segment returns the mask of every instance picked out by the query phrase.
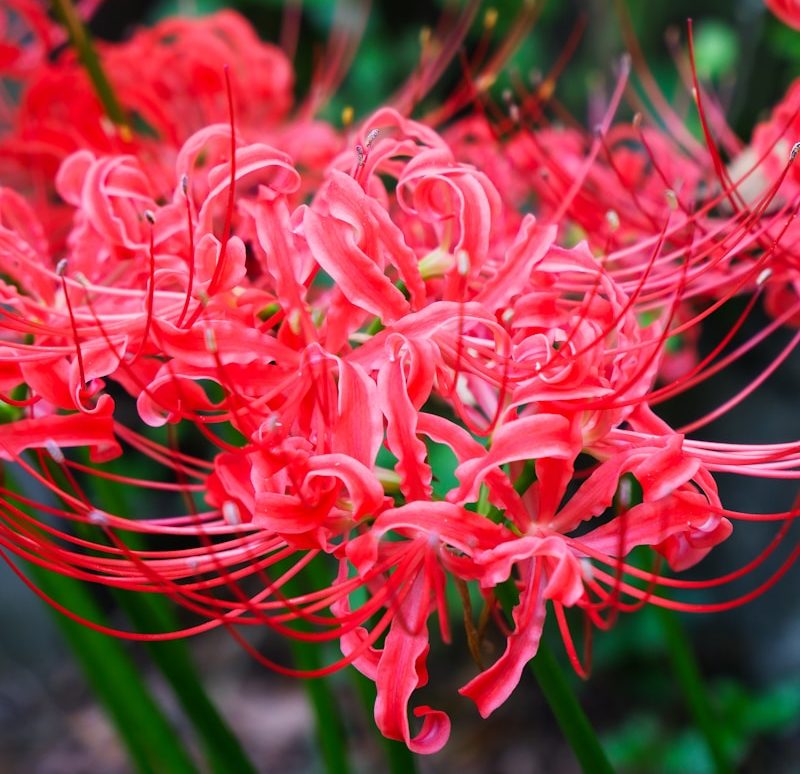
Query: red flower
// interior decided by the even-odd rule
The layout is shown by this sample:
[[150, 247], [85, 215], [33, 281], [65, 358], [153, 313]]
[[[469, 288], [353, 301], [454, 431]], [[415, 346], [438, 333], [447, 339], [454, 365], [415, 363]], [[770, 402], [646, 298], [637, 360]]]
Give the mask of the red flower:
[[[416, 706], [423, 728], [412, 733], [408, 708], [425, 682], [433, 615], [442, 641], [450, 641], [445, 585], [476, 588], [489, 614], [513, 599], [505, 649], [490, 667], [482, 664], [480, 634], [468, 616], [464, 627], [480, 669], [462, 690], [487, 716], [509, 696], [537, 648], [548, 610], [553, 610], [574, 667], [582, 674], [564, 610], [572, 607], [597, 627], [609, 626], [617, 612], [645, 602], [692, 607], [660, 596], [658, 587], [682, 582], [627, 563], [636, 546], [648, 546], [676, 571], [692, 566], [729, 535], [734, 518], [768, 518], [726, 511], [717, 494], [714, 472], [793, 478], [798, 475], [797, 446], [724, 445], [686, 437], [726, 408], [726, 404], [679, 432], [657, 417], [651, 407], [725, 367], [730, 336], [701, 360], [693, 348], [702, 320], [733, 295], [766, 291], [774, 307], [797, 283], [792, 256], [781, 248], [797, 198], [785, 159], [752, 209], [737, 186], [770, 167], [772, 149], [734, 184], [712, 146], [611, 120], [625, 82], [624, 72], [597, 133], [513, 121], [506, 134], [473, 117], [443, 134], [388, 107], [370, 116], [346, 143], [329, 126], [288, 117], [292, 74], [282, 53], [258, 40], [240, 17], [224, 12], [200, 22], [165, 22], [102, 55], [125, 106], [158, 132], [124, 137], [109, 129], [75, 61], [32, 65], [20, 110], [3, 142], [38, 175], [64, 200], [41, 208], [8, 189], [0, 191], [0, 397], [8, 407], [0, 432], [0, 457], [16, 462], [59, 496], [63, 507], [40, 506], [67, 525], [36, 522], [13, 494], [3, 495], [2, 543], [20, 556], [76, 578], [132, 590], [164, 593], [200, 618], [184, 631], [120, 636], [166, 638], [215, 627], [268, 626], [285, 635], [341, 643], [342, 658], [318, 674], [350, 662], [377, 683], [376, 721], [383, 733], [422, 753], [442, 748], [450, 721], [440, 710]], [[82, 492], [73, 472], [184, 494], [188, 512], [170, 516], [111, 513]], [[109, 472], [98, 463], [118, 454], [144, 455], [170, 479], [148, 481]], [[755, 132], [752, 147], [772, 143], [792, 121], [792, 91], [778, 114]], [[285, 584], [312, 561], [330, 576], [324, 585], [287, 596]], [[196, 456], [178, 448], [173, 425], [184, 425], [206, 445]], [[126, 547], [126, 531], [172, 538], [137, 551]], [[69, 521], [94, 524], [104, 537], [95, 544], [72, 535]], [[67, 218], [63, 236], [40, 224], [39, 214]], [[74, 101], [53, 98], [66, 83], [77, 84]], [[44, 463], [45, 450], [65, 474], [57, 481]], [[63, 450], [88, 447], [91, 466]], [[148, 428], [166, 426], [167, 444], [155, 441]], [[799, 310], [776, 310], [776, 328]], [[220, 60], [231, 61], [230, 87], [221, 75]], [[668, 350], [683, 346], [679, 373]], [[517, 109], [542, 111], [527, 98]], [[36, 140], [32, 157], [18, 145]], [[57, 175], [43, 158], [60, 161]]]

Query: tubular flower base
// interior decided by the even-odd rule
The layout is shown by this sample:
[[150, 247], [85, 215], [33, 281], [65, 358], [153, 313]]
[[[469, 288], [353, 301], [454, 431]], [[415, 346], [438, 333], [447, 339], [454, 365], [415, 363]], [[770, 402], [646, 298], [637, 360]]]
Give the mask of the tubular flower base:
[[[125, 138], [109, 128], [84, 74], [68, 54], [52, 63], [14, 59], [25, 89], [1, 141], [21, 192], [0, 190], [0, 397], [4, 404], [0, 457], [28, 473], [26, 495], [2, 488], [1, 551], [74, 578], [123, 590], [163, 593], [198, 619], [178, 632], [111, 632], [133, 640], [171, 639], [223, 626], [260, 660], [285, 673], [319, 675], [351, 663], [377, 686], [375, 721], [383, 734], [425, 754], [443, 747], [451, 725], [443, 711], [415, 704], [415, 691], [426, 683], [431, 630], [450, 640], [446, 589], [451, 583], [484, 605], [479, 622], [464, 616], [477, 673], [461, 690], [486, 717], [506, 700], [537, 650], [548, 609], [555, 616], [575, 670], [586, 674], [571, 635], [566, 607], [602, 629], [641, 604], [705, 611], [738, 605], [772, 585], [796, 557], [797, 549], [758, 589], [728, 603], [693, 605], [663, 591], [719, 586], [765, 561], [787, 530], [741, 571], [702, 582], [671, 576], [699, 562], [743, 520], [790, 521], [796, 511], [761, 515], [732, 512], [719, 500], [714, 473], [793, 479], [800, 477], [800, 440], [770, 446], [708, 443], [694, 433], [757, 387], [797, 345], [800, 333], [744, 392], [681, 430], [670, 427], [653, 408], [706, 379], [800, 316], [798, 265], [791, 248], [800, 198], [790, 132], [797, 121], [795, 88], [748, 145], [735, 138], [694, 83], [706, 144], [688, 134], [675, 114], [614, 123], [630, 71], [624, 64], [604, 117], [594, 133], [549, 122], [545, 92], [513, 94], [508, 116], [482, 92], [479, 112], [441, 126], [442, 117], [412, 121], [406, 94], [344, 132], [313, 118], [313, 103], [292, 111], [290, 61], [230, 11], [200, 20], [167, 21], [119, 46], [102, 47], [102, 61], [126, 111], [149, 128]], [[287, 637], [341, 644], [341, 659], [310, 674], [288, 669], [254, 650], [239, 630], [267, 626]], [[122, 487], [183, 495], [186, 513], [118, 513], [87, 494], [92, 476]], [[700, 324], [737, 295], [750, 299], [732, 331], [702, 359], [695, 348]], [[509, 583], [518, 591], [504, 650], [492, 664], [484, 664], [483, 636]], [[732, 338], [763, 295], [774, 320], [732, 351]], [[294, 580], [311, 562], [328, 581], [298, 593]], [[653, 549], [651, 571], [625, 559], [639, 545]], [[164, 474], [136, 478], [142, 457]], [[414, 78], [425, 87], [435, 76], [427, 61]], [[441, 115], [463, 113], [458, 91]], [[634, 76], [649, 84], [644, 66], [634, 58]]]

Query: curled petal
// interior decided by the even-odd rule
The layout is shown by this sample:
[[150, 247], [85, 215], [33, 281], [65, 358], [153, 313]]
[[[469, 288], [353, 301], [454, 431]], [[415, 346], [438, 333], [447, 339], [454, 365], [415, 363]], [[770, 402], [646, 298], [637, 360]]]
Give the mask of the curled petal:
[[565, 540], [561, 536], [551, 535], [544, 537], [528, 535], [518, 539], [509, 540], [487, 551], [481, 552], [475, 556], [476, 564], [486, 568], [486, 572], [481, 577], [481, 586], [492, 587], [510, 579], [513, 565], [528, 559], [536, 558], [541, 560], [546, 581], [543, 593], [544, 599], [555, 599], [567, 606], [573, 606], [583, 595], [582, 571], [580, 563]]
[[399, 354], [399, 350], [408, 351], [408, 345], [398, 336], [388, 342], [395, 354], [391, 354], [388, 361], [380, 370], [378, 376], [378, 390], [381, 408], [387, 420], [387, 446], [397, 457], [396, 469], [400, 476], [400, 487], [408, 499], [425, 500], [429, 499], [431, 492], [432, 471], [426, 461], [427, 451], [425, 444], [417, 437], [417, 413], [408, 393], [404, 364], [407, 357]]
[[[219, 240], [212, 234], [208, 233], [203, 235], [196, 247], [195, 258], [197, 288], [206, 288], [214, 277], [217, 266], [221, 258], [222, 246]], [[224, 265], [218, 281], [217, 290], [223, 291], [234, 287], [241, 283], [246, 277], [245, 252], [245, 245], [239, 237], [231, 236], [226, 245]]]
[[494, 435], [490, 450], [479, 458], [466, 461], [459, 465], [456, 471], [456, 475], [461, 483], [459, 489], [451, 493], [447, 498], [453, 501], [470, 501], [476, 499], [480, 485], [485, 477], [494, 469], [508, 462], [546, 457], [565, 459], [572, 459], [580, 449], [575, 447], [570, 421], [562, 416], [551, 414], [544, 414], [524, 418], [504, 424]]
[[[407, 277], [413, 277], [411, 264], [414, 260], [413, 253], [402, 241], [402, 236], [378, 203], [368, 198], [358, 184], [349, 176], [334, 170], [330, 181], [317, 198], [313, 207], [306, 209], [303, 218], [303, 230], [313, 255], [320, 265], [334, 280], [348, 300], [386, 322], [394, 321], [409, 311], [409, 305], [403, 295], [392, 283], [383, 270], [388, 256], [404, 267]], [[418, 295], [423, 291], [417, 268], [417, 278], [412, 281]]]
[[442, 748], [448, 739], [450, 731], [450, 721], [445, 713], [423, 706], [417, 707], [414, 711], [415, 716], [424, 718], [422, 729], [415, 737], [411, 736], [408, 717], [408, 705], [413, 691], [425, 682], [425, 662], [429, 648], [427, 626], [424, 621], [429, 604], [428, 590], [423, 573], [419, 573], [413, 582], [413, 586], [399, 606], [386, 639], [375, 676], [377, 691], [374, 713], [376, 725], [386, 737], [404, 741], [411, 751], [422, 754], [434, 753]]
[[8, 424], [0, 425], [0, 459], [15, 460], [23, 450], [33, 448], [74, 447], [90, 447], [92, 460], [96, 462], [106, 461], [121, 454], [121, 449], [114, 436], [113, 427], [112, 406], [104, 400], [104, 411], [91, 414], [75, 414], [59, 415], [30, 419], [22, 419]]
[[643, 502], [604, 525], [577, 539], [576, 546], [583, 544], [611, 556], [623, 556], [636, 546], [648, 545], [662, 548], [670, 562], [675, 561], [677, 569], [684, 569], [698, 561], [715, 545], [729, 536], [732, 530], [730, 523], [712, 508], [704, 496], [696, 492], [681, 491], [669, 497], [653, 502]]
[[553, 225], [538, 226], [533, 215], [527, 214], [522, 222], [516, 240], [509, 249], [505, 258], [493, 277], [485, 283], [475, 297], [475, 301], [482, 303], [485, 307], [493, 311], [501, 307], [521, 291], [521, 280], [529, 276], [533, 266], [541, 260], [554, 241], [557, 233], [557, 226]]
[[523, 564], [523, 581], [525, 585], [520, 595], [519, 603], [514, 607], [513, 616], [515, 628], [508, 638], [505, 651], [493, 665], [479, 674], [458, 692], [471, 699], [475, 702], [482, 717], [487, 717], [505, 701], [518, 684], [523, 668], [537, 652], [543, 628], [545, 613], [542, 585], [536, 572], [533, 568], [534, 562]]
[[298, 363], [297, 352], [283, 345], [274, 338], [264, 335], [257, 330], [232, 320], [215, 320], [196, 324], [190, 329], [181, 329], [162, 319], [154, 318], [153, 331], [163, 352], [193, 366], [215, 368], [218, 362], [224, 364], [232, 363], [247, 364], [256, 361], [279, 361], [285, 365]]

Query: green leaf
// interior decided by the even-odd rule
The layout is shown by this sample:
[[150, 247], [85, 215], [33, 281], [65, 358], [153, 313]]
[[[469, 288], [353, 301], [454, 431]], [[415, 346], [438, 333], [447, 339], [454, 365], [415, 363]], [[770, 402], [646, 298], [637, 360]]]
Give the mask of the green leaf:
[[[211, 770], [220, 774], [232, 770], [246, 774], [257, 771], [247, 757], [239, 741], [209, 697], [189, 649], [183, 640], [149, 641], [146, 646], [150, 656], [171, 687], [183, 711], [198, 735]], [[133, 592], [115, 591], [114, 598], [138, 631], [173, 631], [179, 628], [174, 603], [158, 595]], [[110, 512], [120, 514], [133, 513], [133, 504], [124, 487], [96, 475], [89, 481], [97, 502]], [[144, 538], [132, 532], [124, 538], [129, 549], [140, 550], [147, 548]], [[83, 536], [96, 541], [102, 539], [102, 533], [85, 525], [76, 525]], [[122, 473], [126, 472], [121, 462], [117, 460], [107, 466], [107, 470]], [[139, 508], [142, 504], [142, 493], [137, 492]], [[127, 473], [132, 474], [129, 461]]]
[[[84, 672], [97, 698], [104, 707], [126, 747], [137, 770], [141, 772], [166, 771], [177, 774], [197, 771], [195, 766], [176, 733], [151, 694], [133, 662], [118, 640], [77, 623], [57, 611], [54, 617], [59, 628]], [[57, 575], [35, 565], [28, 565], [28, 574], [41, 591], [77, 615], [103, 625], [108, 625], [102, 612], [84, 585], [70, 578]]]

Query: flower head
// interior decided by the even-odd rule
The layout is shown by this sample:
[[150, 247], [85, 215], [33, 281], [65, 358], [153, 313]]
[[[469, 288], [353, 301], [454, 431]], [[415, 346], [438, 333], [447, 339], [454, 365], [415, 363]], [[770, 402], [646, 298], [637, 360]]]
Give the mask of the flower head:
[[[15, 461], [59, 498], [59, 506], [41, 505], [61, 526], [27, 515], [28, 499], [3, 493], [4, 543], [18, 555], [71, 576], [123, 589], [164, 593], [200, 619], [184, 631], [119, 635], [163, 639], [224, 625], [252, 652], [239, 627], [268, 626], [289, 637], [339, 641], [343, 657], [322, 672], [350, 663], [377, 684], [376, 724], [420, 753], [438, 750], [447, 740], [450, 719], [440, 710], [418, 705], [421, 731], [411, 732], [408, 707], [428, 678], [426, 664], [434, 618], [442, 641], [451, 638], [446, 586], [480, 598], [486, 622], [505, 603], [512, 620], [500, 658], [485, 666], [481, 631], [465, 604], [465, 628], [479, 671], [461, 690], [486, 717], [509, 696], [537, 649], [548, 610], [555, 615], [570, 658], [582, 674], [565, 609], [605, 629], [619, 611], [646, 602], [671, 605], [658, 586], [672, 583], [660, 559], [674, 572], [691, 567], [728, 536], [738, 514], [722, 506], [713, 474], [719, 471], [790, 478], [797, 476], [798, 446], [725, 445], [688, 437], [719, 411], [677, 430], [656, 415], [653, 407], [724, 367], [727, 339], [702, 359], [693, 349], [699, 324], [734, 295], [761, 293], [766, 271], [789, 264], [779, 242], [798, 193], [780, 188], [789, 167], [752, 207], [721, 164], [717, 148], [677, 142], [656, 126], [613, 122], [629, 72], [623, 67], [601, 124], [594, 133], [537, 123], [542, 104], [529, 94], [504, 132], [476, 115], [441, 130], [410, 117], [401, 100], [370, 115], [349, 133], [289, 112], [292, 76], [287, 59], [230, 12], [197, 21], [164, 22], [103, 55], [127, 111], [153, 129], [125, 138], [105, 130], [101, 111], [75, 63], [65, 59], [32, 75], [7, 146], [50, 132], [57, 134], [54, 212], [66, 219], [65, 235], [50, 240], [33, 207], [11, 189], [0, 190], [1, 391], [10, 419], [0, 426], [0, 457]], [[86, 493], [79, 479], [84, 475], [181, 494], [187, 511], [176, 515], [117, 513]], [[67, 132], [52, 90], [65, 80], [83, 84], [76, 96], [91, 103]], [[101, 465], [120, 454], [146, 458], [169, 480], [147, 480]], [[296, 593], [287, 583], [315, 567], [315, 587]], [[641, 545], [653, 549], [654, 567], [644, 571], [630, 556]], [[156, 538], [146, 549], [127, 546], [132, 532]], [[76, 536], [73, 523], [95, 527], [96, 541]], [[669, 355], [677, 341], [685, 356], [679, 369]], [[788, 199], [774, 212], [778, 189]], [[89, 449], [88, 463], [72, 447]]]

